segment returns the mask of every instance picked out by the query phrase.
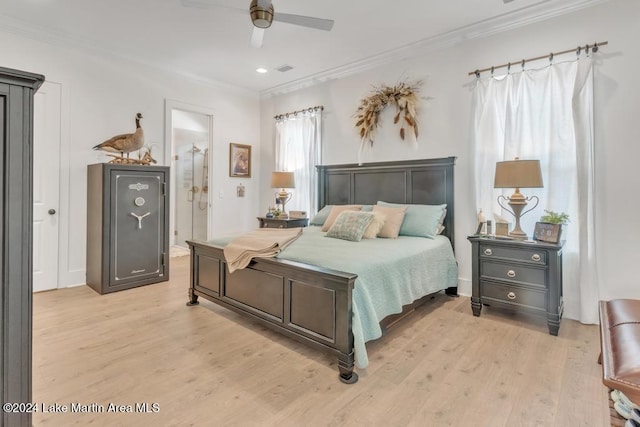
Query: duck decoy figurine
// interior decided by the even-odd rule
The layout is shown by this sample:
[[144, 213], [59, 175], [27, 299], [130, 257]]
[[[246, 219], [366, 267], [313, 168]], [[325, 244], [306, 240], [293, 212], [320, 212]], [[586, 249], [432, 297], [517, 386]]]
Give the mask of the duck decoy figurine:
[[94, 150], [100, 150], [109, 152], [120, 153], [120, 157], [124, 159], [124, 153], [127, 153], [127, 158], [129, 158], [129, 153], [135, 151], [140, 150], [144, 144], [144, 133], [142, 128], [140, 125], [140, 121], [143, 117], [141, 113], [137, 113], [135, 119], [136, 129], [133, 133], [117, 135], [93, 147]]

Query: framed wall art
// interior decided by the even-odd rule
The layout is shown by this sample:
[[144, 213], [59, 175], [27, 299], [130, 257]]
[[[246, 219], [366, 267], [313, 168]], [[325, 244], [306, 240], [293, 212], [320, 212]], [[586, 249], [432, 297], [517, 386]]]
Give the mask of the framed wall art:
[[562, 224], [554, 224], [550, 223], [536, 222], [534, 232], [534, 239], [538, 241], [546, 242], [551, 243], [559, 243], [562, 229]]
[[230, 143], [229, 158], [229, 177], [251, 177], [251, 146], [234, 143]]

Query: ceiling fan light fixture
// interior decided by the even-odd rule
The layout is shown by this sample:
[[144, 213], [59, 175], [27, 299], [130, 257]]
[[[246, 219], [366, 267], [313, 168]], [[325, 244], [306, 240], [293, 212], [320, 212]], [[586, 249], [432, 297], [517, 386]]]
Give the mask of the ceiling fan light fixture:
[[250, 7], [250, 15], [253, 25], [259, 28], [269, 28], [273, 20], [274, 13], [274, 9], [272, 3], [267, 10], [258, 5], [258, 0], [252, 0]]

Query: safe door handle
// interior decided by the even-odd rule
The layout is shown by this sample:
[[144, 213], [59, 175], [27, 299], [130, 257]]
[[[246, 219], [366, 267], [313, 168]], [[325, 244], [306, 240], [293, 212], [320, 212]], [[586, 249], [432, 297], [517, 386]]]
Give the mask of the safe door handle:
[[142, 227], [142, 219], [151, 214], [148, 212], [144, 214], [139, 216], [132, 212], [130, 214], [138, 220], [138, 229], [141, 229]]

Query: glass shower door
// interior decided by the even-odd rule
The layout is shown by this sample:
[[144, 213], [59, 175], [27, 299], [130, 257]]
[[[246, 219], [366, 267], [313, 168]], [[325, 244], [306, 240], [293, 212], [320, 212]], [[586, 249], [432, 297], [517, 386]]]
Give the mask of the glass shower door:
[[174, 143], [176, 184], [175, 207], [175, 245], [187, 248], [186, 240], [207, 240], [208, 194], [209, 171], [208, 160], [208, 133], [182, 129], [174, 129]]

